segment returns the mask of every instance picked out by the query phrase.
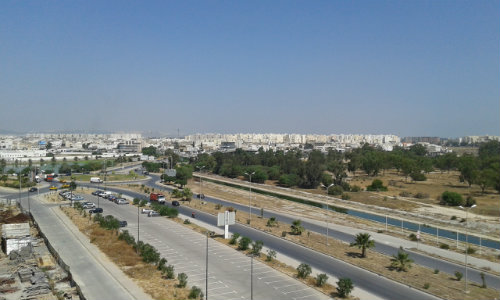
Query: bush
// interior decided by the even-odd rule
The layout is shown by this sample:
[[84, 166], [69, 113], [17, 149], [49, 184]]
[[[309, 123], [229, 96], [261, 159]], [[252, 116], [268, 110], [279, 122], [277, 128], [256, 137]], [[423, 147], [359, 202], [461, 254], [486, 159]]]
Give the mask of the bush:
[[409, 235], [409, 239], [412, 241], [417, 241], [418, 240], [417, 237], [414, 233], [410, 233]]
[[215, 209], [218, 210], [220, 210], [223, 206], [223, 205], [219, 203], [215, 205]]
[[350, 189], [351, 192], [359, 192], [361, 191], [361, 187], [360, 187], [356, 185], [352, 185]]
[[179, 273], [177, 277], [178, 281], [179, 281], [178, 286], [178, 287], [183, 288], [187, 285], [187, 281], [188, 277], [185, 273]]
[[403, 191], [398, 194], [402, 197], [412, 197], [412, 193], [411, 192]]
[[424, 289], [428, 289], [430, 286], [430, 284], [429, 283], [425, 283], [423, 287]]
[[275, 217], [271, 217], [270, 220], [269, 218], [266, 224], [267, 227], [273, 227], [278, 225], [278, 223]]
[[244, 251], [248, 249], [250, 244], [251, 244], [252, 240], [250, 238], [246, 237], [242, 237], [239, 241], [238, 246], [238, 250], [240, 250]]
[[231, 238], [229, 242], [229, 244], [234, 245], [235, 245], [237, 241], [240, 236], [240, 234], [238, 233], [234, 233]]
[[160, 255], [158, 251], [157, 251], [155, 247], [149, 244], [143, 244], [141, 248], [140, 249], [140, 254], [142, 257], [144, 262], [149, 263], [157, 263], [160, 259]]
[[189, 219], [185, 219], [183, 223], [186, 224], [191, 224], [190, 220]]
[[337, 292], [339, 296], [339, 297], [344, 298], [348, 296], [354, 288], [352, 282], [350, 278], [340, 278], [338, 282], [337, 283]]
[[419, 192], [419, 194], [418, 192], [415, 196], [415, 198], [420, 199], [425, 199], [429, 198], [429, 194]]
[[371, 185], [367, 186], [367, 191], [386, 191], [388, 190], [387, 187], [383, 186], [383, 182], [381, 180], [377, 179], [373, 180]]
[[439, 274], [440, 270], [438, 269], [434, 269], [434, 274]]
[[347, 193], [343, 193], [341, 197], [341, 199], [345, 200], [349, 200], [351, 198], [349, 194]]
[[334, 186], [328, 189], [328, 194], [331, 195], [336, 195], [334, 196], [342, 195], [342, 194], [344, 191], [342, 187], [337, 185], [335, 186]]
[[466, 253], [469, 254], [474, 254], [476, 251], [474, 248], [470, 247], [469, 246], [466, 250]]
[[144, 207], [148, 202], [148, 201], [144, 199], [140, 201], [139, 205], [140, 207]]
[[321, 287], [327, 282], [328, 278], [328, 276], [327, 275], [323, 273], [324, 274], [318, 274], [316, 278], [316, 286]]
[[311, 267], [308, 264], [302, 263], [297, 267], [297, 277], [300, 278], [306, 278], [310, 275], [312, 271]]
[[274, 250], [268, 249], [266, 257], [266, 261], [270, 261], [269, 262], [276, 258], [276, 251]]
[[138, 198], [134, 198], [133, 201], [133, 205], [139, 205], [140, 201], [142, 201]]
[[286, 231], [282, 231], [282, 232], [281, 236], [284, 237], [286, 237], [287, 233]]
[[451, 218], [451, 220], [456, 220], [457, 218], [457, 216], [453, 215]]
[[439, 247], [442, 249], [450, 249], [449, 245], [444, 243], [440, 243]]
[[129, 234], [128, 230], [125, 230], [119, 234], [118, 239], [126, 241], [126, 243], [130, 245], [134, 245], [135, 244], [135, 240], [134, 237]]
[[193, 286], [190, 291], [189, 295], [188, 296], [189, 299], [198, 299], [199, 297], [202, 298], [203, 293], [201, 289], [199, 287], [195, 286]]
[[169, 279], [174, 279], [175, 277], [174, 267], [173, 265], [169, 265], [165, 268], [166, 278]]
[[410, 176], [413, 181], [426, 181], [427, 178], [426, 178], [425, 174], [424, 174], [420, 172], [414, 172], [410, 173]]
[[263, 241], [259, 241], [261, 240], [257, 241], [256, 240], [253, 244], [252, 242], [252, 250], [251, 252], [253, 255], [260, 256], [260, 252], [262, 251], [263, 245]]
[[164, 258], [161, 258], [158, 263], [157, 268], [158, 270], [162, 271], [164, 269], [165, 265], [167, 262], [168, 261]]
[[457, 281], [461, 281], [461, 280], [463, 276], [464, 275], [460, 272], [458, 271], [457, 270], [454, 274], [457, 280]]
[[465, 202], [466, 207], [471, 207], [471, 206], [476, 204], [476, 200], [473, 197], [469, 196], [468, 196], [466, 200], [466, 204]]
[[463, 205], [464, 203], [464, 201], [462, 195], [458, 193], [446, 191], [442, 193], [441, 197], [441, 201], [440, 203], [444, 205], [455, 206]]
[[297, 235], [301, 235], [304, 230], [303, 226], [301, 224], [301, 220], [294, 220], [291, 226], [292, 234]]

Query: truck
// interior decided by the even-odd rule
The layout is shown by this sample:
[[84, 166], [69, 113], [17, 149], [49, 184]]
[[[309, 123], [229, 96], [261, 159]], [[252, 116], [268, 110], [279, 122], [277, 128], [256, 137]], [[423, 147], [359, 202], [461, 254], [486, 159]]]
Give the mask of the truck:
[[90, 179], [90, 183], [102, 183], [103, 181], [98, 177], [91, 177]]
[[165, 196], [163, 194], [155, 193], [151, 193], [150, 196], [150, 201], [158, 201], [156, 202], [164, 204], [165, 202]]
[[54, 178], [55, 177], [51, 174], [47, 174], [45, 177], [45, 180], [48, 182], [52, 182]]

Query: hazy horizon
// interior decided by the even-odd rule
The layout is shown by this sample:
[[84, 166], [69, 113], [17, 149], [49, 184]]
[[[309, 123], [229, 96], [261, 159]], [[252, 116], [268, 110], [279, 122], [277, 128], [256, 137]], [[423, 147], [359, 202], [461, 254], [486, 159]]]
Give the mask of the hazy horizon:
[[201, 133], [263, 133], [268, 132], [310, 134], [394, 134], [400, 136], [460, 137], [470, 135], [500, 135], [500, 1], [402, 1], [398, 2], [382, 1], [328, 1], [176, 2], [150, 1], [138, 3], [124, 1], [46, 2], [7, 1], [0, 4], [0, 37], [2, 48], [0, 80], [0, 132], [93, 132], [151, 132], [174, 136]]

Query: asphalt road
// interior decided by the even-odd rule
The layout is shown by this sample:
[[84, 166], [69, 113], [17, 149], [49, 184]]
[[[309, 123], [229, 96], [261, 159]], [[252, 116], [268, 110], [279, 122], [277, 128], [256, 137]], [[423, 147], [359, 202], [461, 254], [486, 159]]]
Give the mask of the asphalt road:
[[[415, 261], [415, 263], [432, 269], [436, 269], [454, 276], [456, 270], [465, 274], [465, 268], [463, 264], [458, 264], [418, 253], [412, 251], [410, 257]], [[205, 197], [204, 201], [215, 203], [219, 203], [227, 207], [231, 206], [241, 212], [248, 213], [248, 206], [209, 197]], [[400, 248], [384, 244], [383, 242], [378, 241], [375, 248], [373, 250], [389, 256], [396, 255]], [[264, 218], [275, 217], [280, 223], [292, 224], [296, 217], [292, 218], [285, 214], [277, 212], [264, 211]], [[330, 237], [350, 243], [354, 240], [354, 235], [339, 231], [329, 228], [328, 233]], [[319, 225], [302, 220], [303, 227], [309, 231], [321, 234], [326, 235], [326, 226]], [[488, 286], [500, 290], [500, 277], [493, 275], [489, 273], [485, 273], [485, 279]], [[472, 268], [468, 268], [468, 280], [482, 284], [481, 271]], [[164, 189], [171, 190], [171, 188], [163, 185], [155, 184], [159, 179], [158, 175], [145, 183], [143, 183], [156, 189]], [[259, 209], [251, 209], [254, 214], [259, 214]]]
[[[308, 264], [312, 267], [339, 278], [348, 277], [352, 279], [355, 286], [362, 288], [368, 292], [385, 299], [406, 299], [410, 300], [437, 299], [431, 295], [398, 283], [341, 261], [285, 240], [248, 227], [240, 224], [236, 224], [229, 227], [231, 232], [237, 232], [254, 240], [262, 240], [265, 246], [290, 257]], [[208, 224], [215, 225], [217, 221], [215, 216], [187, 207], [182, 206], [178, 207], [180, 213], [190, 216], [192, 211], [196, 211], [196, 218]], [[132, 197], [144, 198], [144, 194], [121, 190], [113, 187], [108, 187], [109, 190], [128, 195]]]
[[[205, 294], [205, 280], [206, 246], [208, 241], [209, 262], [208, 273], [208, 296], [212, 299], [251, 299], [251, 258], [237, 251], [210, 239], [207, 240], [205, 235], [193, 231], [173, 221], [163, 217], [148, 217], [144, 214], [139, 214], [135, 206], [127, 205], [119, 205], [102, 198], [98, 203], [103, 210], [103, 215], [111, 214], [121, 220], [126, 220], [128, 224], [124, 230], [128, 230], [131, 235], [137, 236], [138, 218], [140, 227], [140, 240], [153, 245], [170, 264], [174, 265], [176, 273], [183, 272], [188, 275], [188, 285], [201, 287]], [[282, 273], [271, 268], [264, 264], [254, 260], [253, 267], [253, 299], [328, 299], [327, 296]], [[87, 201], [91, 201], [97, 204], [97, 197], [85, 195]]]

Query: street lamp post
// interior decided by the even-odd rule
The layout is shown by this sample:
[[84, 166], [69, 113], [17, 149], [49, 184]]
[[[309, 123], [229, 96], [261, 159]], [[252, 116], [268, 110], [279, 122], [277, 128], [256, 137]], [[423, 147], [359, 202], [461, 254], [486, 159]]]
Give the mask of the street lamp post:
[[329, 227], [328, 216], [329, 207], [328, 200], [328, 192], [330, 187], [334, 186], [333, 182], [332, 184], [331, 184], [327, 187], [326, 188], [327, 197], [326, 202], [327, 207], [326, 212], [326, 245], [328, 246]]
[[[137, 216], [138, 222], [137, 237], [137, 244], [139, 244], [139, 231], [140, 227], [139, 222], [140, 210], [140, 206], [138, 203], [137, 208], [138, 208], [137, 213], [138, 213]], [[139, 251], [139, 247], [137, 247], [137, 252]]]
[[253, 260], [254, 256], [255, 255], [251, 254], [251, 300], [253, 300]]
[[251, 173], [250, 174], [246, 172], [244, 174], [248, 176], [249, 176], [250, 187], [249, 191], [250, 195], [249, 200], [249, 226], [251, 222], [251, 203], [252, 193], [251, 186], [252, 182], [251, 179], [253, 174], [254, 176], [255, 172], [255, 171]]
[[201, 202], [202, 196], [202, 182], [201, 173], [203, 168], [204, 170], [205, 166], [198, 166], [195, 168], [199, 169], [200, 175], [199, 174], [200, 189], [199, 196]]
[[466, 214], [466, 226], [465, 224], [466, 232], [466, 240], [465, 259], [465, 291], [466, 295], [469, 291], [468, 290], [468, 282], [467, 284], [468, 276], [468, 246], [468, 211], [473, 208], [477, 206], [475, 204], [467, 208], [468, 207], [459, 206], [461, 209], [465, 210]]
[[208, 300], [208, 237], [209, 233], [207, 229], [206, 236], [206, 270], [205, 275], [206, 275], [205, 292], [205, 299]]

